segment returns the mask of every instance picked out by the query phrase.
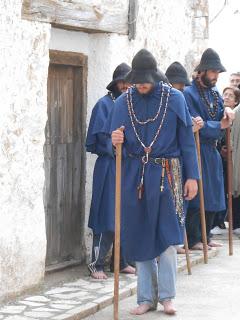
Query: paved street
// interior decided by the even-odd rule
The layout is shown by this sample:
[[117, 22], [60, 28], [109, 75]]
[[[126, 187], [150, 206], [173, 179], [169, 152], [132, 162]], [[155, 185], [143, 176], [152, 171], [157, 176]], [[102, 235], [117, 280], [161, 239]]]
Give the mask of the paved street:
[[[234, 256], [228, 257], [228, 248], [226, 240], [225, 245], [220, 251], [219, 255], [215, 259], [210, 259], [208, 265], [200, 264], [193, 269], [193, 276], [188, 276], [184, 273], [180, 273], [178, 277], [178, 284], [177, 297], [175, 303], [178, 311], [176, 316], [170, 318], [185, 320], [219, 320], [221, 319], [236, 320], [240, 319], [240, 267], [240, 245], [239, 240], [234, 240]], [[150, 312], [142, 316], [135, 316], [129, 315], [129, 310], [135, 306], [136, 300], [136, 295], [121, 301], [120, 309], [120, 320], [140, 319], [142, 320], [169, 319], [169, 316], [164, 315], [160, 306], [157, 312]], [[87, 320], [112, 320], [112, 306], [106, 308], [94, 315], [88, 317]]]
[[[46, 281], [43, 286], [37, 290], [21, 296], [7, 304], [0, 305], [0, 320], [15, 320], [50, 319], [59, 320], [77, 320], [82, 319], [89, 315], [97, 312], [107, 306], [112, 304], [113, 298], [113, 274], [109, 274], [109, 279], [106, 281], [96, 281], [88, 276], [85, 268], [85, 272], [78, 268], [68, 269], [62, 272], [46, 276]], [[121, 298], [125, 298], [134, 294], [136, 290], [136, 277], [132, 275], [125, 275], [121, 274], [120, 279], [120, 292]], [[192, 266], [198, 263], [202, 263], [203, 257], [202, 253], [198, 251], [190, 253]], [[178, 271], [186, 273], [186, 262], [185, 255], [178, 255]], [[217, 253], [217, 250], [211, 252], [210, 256], [214, 261]], [[108, 319], [112, 319], [112, 314], [110, 313]]]

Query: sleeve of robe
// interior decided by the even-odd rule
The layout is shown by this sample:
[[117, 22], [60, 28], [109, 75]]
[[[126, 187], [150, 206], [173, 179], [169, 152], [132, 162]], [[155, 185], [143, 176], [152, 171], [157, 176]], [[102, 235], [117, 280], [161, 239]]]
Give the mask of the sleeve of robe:
[[[118, 98], [116, 99], [114, 108], [113, 108], [104, 128], [104, 131], [109, 134], [110, 137], [111, 135], [111, 133], [115, 130], [123, 126], [125, 127], [126, 126], [126, 122], [128, 118], [128, 114], [126, 112], [127, 109], [123, 107], [124, 103], [124, 101], [126, 98], [125, 94], [123, 94]], [[123, 151], [122, 149], [123, 155], [123, 159], [126, 155], [126, 150], [123, 142]]]
[[[201, 137], [203, 137], [209, 139], [219, 139], [221, 136], [221, 125], [220, 121], [205, 120], [203, 128], [200, 131]], [[192, 117], [195, 117], [199, 116], [201, 117], [200, 113], [198, 111], [198, 106], [196, 106], [194, 101], [192, 97], [186, 89], [184, 92], [184, 95], [189, 109], [189, 111]], [[222, 119], [223, 111], [223, 110], [221, 110], [221, 117]]]
[[178, 123], [178, 142], [181, 152], [182, 161], [183, 165], [183, 171], [185, 180], [188, 179], [199, 179], [199, 175], [197, 157], [196, 147], [192, 130], [192, 125], [188, 126], [185, 126], [185, 125], [179, 118]]
[[105, 132], [107, 132], [110, 134], [115, 130], [121, 127], [126, 125], [126, 120], [127, 122], [128, 116], [127, 109], [123, 107], [125, 104], [126, 94], [124, 94], [117, 98], [115, 102], [115, 106], [111, 113], [107, 122], [107, 124], [105, 127]]
[[101, 155], [108, 155], [114, 158], [114, 153], [112, 145], [111, 138], [110, 134], [106, 133], [105, 126], [108, 120], [111, 111], [109, 107], [106, 102], [108, 98], [104, 97], [105, 98], [100, 99], [97, 103], [93, 109], [90, 120], [86, 141], [86, 150], [94, 154]]
[[178, 99], [178, 107], [175, 111], [178, 117], [177, 126], [177, 135], [178, 143], [181, 153], [183, 167], [183, 171], [184, 179], [199, 179], [199, 175], [197, 155], [194, 137], [192, 129], [192, 120], [185, 100], [183, 96], [178, 93]]

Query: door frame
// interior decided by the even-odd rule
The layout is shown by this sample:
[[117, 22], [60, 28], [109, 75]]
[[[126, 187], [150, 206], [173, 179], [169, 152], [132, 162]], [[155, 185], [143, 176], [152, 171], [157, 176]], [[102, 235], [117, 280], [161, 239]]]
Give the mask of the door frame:
[[[80, 201], [81, 203], [81, 207], [84, 211], [84, 218], [85, 216], [86, 190], [85, 186], [86, 182], [86, 155], [85, 146], [86, 128], [87, 106], [87, 86], [88, 64], [88, 57], [82, 53], [54, 50], [49, 50], [49, 65], [62, 65], [78, 67], [82, 67], [82, 80], [80, 84], [80, 87], [82, 91], [81, 100], [81, 136], [83, 138], [81, 142], [81, 147], [83, 152], [81, 154], [81, 169], [82, 175], [80, 183], [80, 191], [81, 197]], [[60, 263], [55, 266], [46, 266], [45, 269], [46, 272], [51, 272], [55, 270], [63, 269], [69, 266], [73, 266], [80, 263], [75, 262], [77, 263], [65, 262]], [[85, 227], [85, 223], [81, 226], [82, 236], [84, 242]], [[85, 249], [85, 244], [83, 246]], [[83, 253], [86, 254], [86, 252]]]

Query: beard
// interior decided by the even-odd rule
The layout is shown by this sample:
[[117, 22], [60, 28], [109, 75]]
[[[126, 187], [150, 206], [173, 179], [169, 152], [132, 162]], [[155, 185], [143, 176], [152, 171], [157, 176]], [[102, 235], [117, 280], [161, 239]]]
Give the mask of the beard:
[[206, 73], [205, 73], [201, 76], [201, 80], [204, 85], [209, 88], [213, 88], [216, 84], [217, 80], [216, 78], [211, 80], [207, 77]]

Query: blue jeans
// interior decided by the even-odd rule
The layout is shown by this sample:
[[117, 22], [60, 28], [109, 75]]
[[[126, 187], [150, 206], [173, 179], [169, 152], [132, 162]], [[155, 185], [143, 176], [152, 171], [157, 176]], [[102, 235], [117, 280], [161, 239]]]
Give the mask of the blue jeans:
[[176, 294], [176, 286], [177, 264], [177, 259], [176, 248], [173, 246], [169, 246], [160, 256], [158, 263], [156, 259], [140, 262], [136, 262], [138, 278], [137, 283], [137, 302], [139, 305], [144, 304], [148, 304], [156, 309], [158, 301], [170, 300], [174, 298]]

